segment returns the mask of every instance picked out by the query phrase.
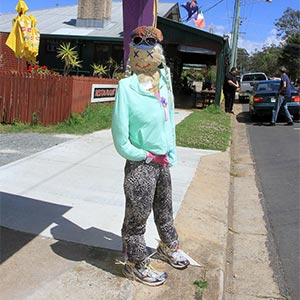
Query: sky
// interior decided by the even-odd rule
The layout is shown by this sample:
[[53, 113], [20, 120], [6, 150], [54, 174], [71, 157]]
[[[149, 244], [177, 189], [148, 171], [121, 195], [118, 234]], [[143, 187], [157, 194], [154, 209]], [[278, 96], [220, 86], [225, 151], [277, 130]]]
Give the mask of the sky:
[[[241, 23], [239, 32], [238, 43], [238, 48], [245, 48], [249, 54], [259, 51], [265, 46], [272, 44], [278, 45], [279, 41], [276, 37], [277, 32], [274, 23], [283, 15], [285, 10], [289, 7], [295, 10], [300, 10], [299, 0], [273, 0], [270, 2], [263, 0], [240, 0], [240, 17]], [[212, 27], [214, 33], [222, 36], [225, 35], [231, 36], [234, 12], [234, 8], [235, 0], [197, 0], [198, 4], [204, 15], [206, 24], [206, 28], [200, 30], [209, 31]], [[48, 8], [59, 6], [76, 5], [78, 0], [24, 0], [29, 8], [29, 13], [37, 9]], [[14, 13], [17, 0], [0, 0], [0, 14], [7, 13]], [[185, 9], [180, 7], [181, 16], [184, 21], [187, 17], [187, 13]], [[187, 0], [178, 1], [166, 0], [159, 0], [159, 2], [178, 2], [179, 5], [184, 4]], [[184, 24], [195, 27], [192, 19], [189, 23], [184, 22]], [[1, 15], [0, 20], [1, 23]]]

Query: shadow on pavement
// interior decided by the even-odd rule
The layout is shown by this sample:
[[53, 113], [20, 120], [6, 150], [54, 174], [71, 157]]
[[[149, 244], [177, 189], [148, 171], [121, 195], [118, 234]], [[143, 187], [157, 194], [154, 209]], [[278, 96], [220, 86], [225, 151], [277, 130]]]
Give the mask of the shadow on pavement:
[[249, 124], [254, 123], [251, 120], [249, 113], [250, 112], [242, 112], [238, 114], [237, 113], [236, 118], [239, 123], [244, 123]]
[[[13, 243], [7, 241], [3, 241], [3, 239], [7, 239], [7, 234], [1, 235], [1, 262], [3, 262], [27, 244], [37, 235], [43, 231], [54, 222], [56, 222], [62, 215], [68, 211], [71, 207], [61, 205], [57, 205], [28, 198], [16, 195], [0, 192], [0, 197], [1, 219], [0, 217], [1, 226], [23, 232], [30, 233], [32, 234], [17, 240]], [[2, 249], [2, 247], [7, 247], [7, 249]]]
[[50, 246], [52, 251], [65, 259], [73, 261], [83, 261], [105, 271], [117, 276], [122, 276], [122, 265], [116, 264], [116, 260], [122, 260], [122, 253], [119, 251], [112, 250], [87, 246], [65, 241], [58, 241]]
[[[111, 250], [122, 244], [121, 237], [112, 233], [96, 228], [90, 228], [84, 229], [62, 216], [73, 207], [50, 203], [16, 195], [0, 192], [1, 222], [1, 243], [0, 250], [2, 263], [18, 252], [41, 233], [50, 229], [53, 238], [58, 241], [51, 245], [52, 250], [58, 255], [66, 259], [76, 261], [84, 261], [114, 274], [120, 275], [119, 266], [111, 267], [115, 265], [115, 259], [120, 259], [122, 255], [121, 251]], [[98, 241], [105, 249], [88, 246], [91, 241]]]
[[[112, 250], [111, 248], [115, 248], [115, 244], [120, 245], [122, 242], [121, 237], [112, 233], [92, 227], [93, 228], [83, 229], [75, 224], [64, 218], [61, 218], [60, 223], [55, 227], [51, 229], [52, 236], [58, 241], [54, 244], [51, 245], [52, 251], [58, 255], [68, 260], [77, 261], [85, 261], [89, 264], [93, 265], [105, 271], [115, 275], [121, 276], [121, 266], [115, 264], [116, 260], [122, 260], [123, 258], [121, 251]], [[99, 241], [102, 247], [98, 247], [86, 246], [89, 244], [95, 244], [95, 241]], [[76, 240], [76, 243], [67, 241], [70, 240], [70, 236], [72, 236], [72, 241]]]
[[1, 264], [12, 256], [25, 246], [37, 236], [35, 235], [21, 232], [12, 230], [1, 226], [0, 229], [0, 264]]

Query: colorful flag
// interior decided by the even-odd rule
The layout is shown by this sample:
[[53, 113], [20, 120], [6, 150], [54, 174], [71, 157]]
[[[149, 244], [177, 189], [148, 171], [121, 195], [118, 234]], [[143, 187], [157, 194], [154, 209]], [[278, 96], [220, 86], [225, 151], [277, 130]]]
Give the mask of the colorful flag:
[[199, 10], [198, 13], [197, 18], [194, 19], [195, 26], [199, 28], [205, 28], [206, 26], [204, 16], [201, 10]]
[[186, 20], [184, 21], [187, 22], [198, 12], [198, 6], [197, 1], [193, 0], [189, 0], [191, 1], [188, 1], [184, 4], [180, 5], [187, 10], [188, 14], [188, 16]]

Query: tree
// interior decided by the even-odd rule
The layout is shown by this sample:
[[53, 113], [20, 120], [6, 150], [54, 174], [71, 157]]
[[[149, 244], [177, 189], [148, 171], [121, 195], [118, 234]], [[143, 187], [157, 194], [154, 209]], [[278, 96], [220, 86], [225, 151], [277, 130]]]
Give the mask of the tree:
[[[288, 7], [281, 18], [280, 18], [274, 23], [277, 28], [277, 36], [281, 38], [281, 42], [279, 46], [273, 44], [264, 46], [261, 51], [255, 51], [252, 55], [247, 57], [247, 51], [243, 49], [238, 49], [238, 68], [243, 72], [244, 68], [247, 71], [253, 72], [258, 71], [266, 73], [270, 77], [279, 77], [280, 75], [278, 69], [280, 65], [284, 65], [289, 71], [289, 75], [292, 81], [300, 80], [300, 10], [294, 10]], [[247, 67], [245, 67], [245, 63]]]
[[278, 76], [278, 69], [279, 65], [278, 61], [282, 51], [281, 47], [279, 47], [273, 44], [273, 45], [263, 47], [262, 51], [258, 52], [255, 52], [251, 57], [250, 67], [250, 71], [260, 71], [266, 73], [267, 76], [271, 77]]
[[249, 69], [250, 60], [250, 56], [246, 49], [240, 48], [238, 48], [237, 53], [237, 66], [240, 73], [242, 74], [248, 71]]
[[294, 35], [289, 37], [288, 36], [286, 43], [283, 47], [281, 55], [279, 58], [279, 61], [280, 65], [283, 65], [287, 67], [291, 81], [300, 81], [300, 35]]
[[276, 20], [278, 21], [274, 23], [277, 28], [277, 36], [283, 38], [281, 39], [286, 40], [288, 37], [296, 35], [300, 35], [300, 10], [294, 10], [291, 8], [287, 8], [284, 12], [283, 16], [280, 18]]
[[71, 70], [72, 69], [77, 67], [80, 68], [82, 67], [79, 60], [77, 51], [74, 49], [77, 47], [72, 47], [71, 49], [71, 45], [69, 41], [68, 43], [63, 43], [59, 46], [58, 51], [57, 57], [64, 61], [64, 75], [68, 75]]
[[299, 80], [300, 78], [300, 10], [294, 10], [290, 8], [287, 8], [284, 13], [282, 17], [278, 19], [275, 25], [277, 28], [277, 35], [283, 39], [282, 48], [282, 52], [279, 61], [280, 64], [286, 66], [289, 71], [290, 76], [292, 81]]

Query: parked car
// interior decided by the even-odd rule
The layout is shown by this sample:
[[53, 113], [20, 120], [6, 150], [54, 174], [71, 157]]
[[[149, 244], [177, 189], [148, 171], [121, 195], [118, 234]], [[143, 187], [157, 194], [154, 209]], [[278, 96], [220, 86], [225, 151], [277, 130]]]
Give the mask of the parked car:
[[[277, 95], [280, 85], [280, 80], [267, 80], [263, 81], [260, 81], [255, 84], [251, 93], [249, 103], [249, 110], [251, 118], [254, 119], [257, 117], [267, 115], [271, 116], [273, 108], [275, 104]], [[291, 99], [288, 103], [288, 108], [290, 112], [293, 116], [295, 120], [299, 121], [300, 109], [300, 96], [294, 86], [292, 86], [292, 95]]]
[[253, 89], [253, 85], [254, 86], [256, 82], [263, 80], [268, 80], [268, 78], [265, 73], [260, 72], [256, 72], [254, 73], [246, 73], [242, 75], [241, 76], [240, 81], [239, 98], [239, 102], [248, 102], [250, 98], [250, 93]]

